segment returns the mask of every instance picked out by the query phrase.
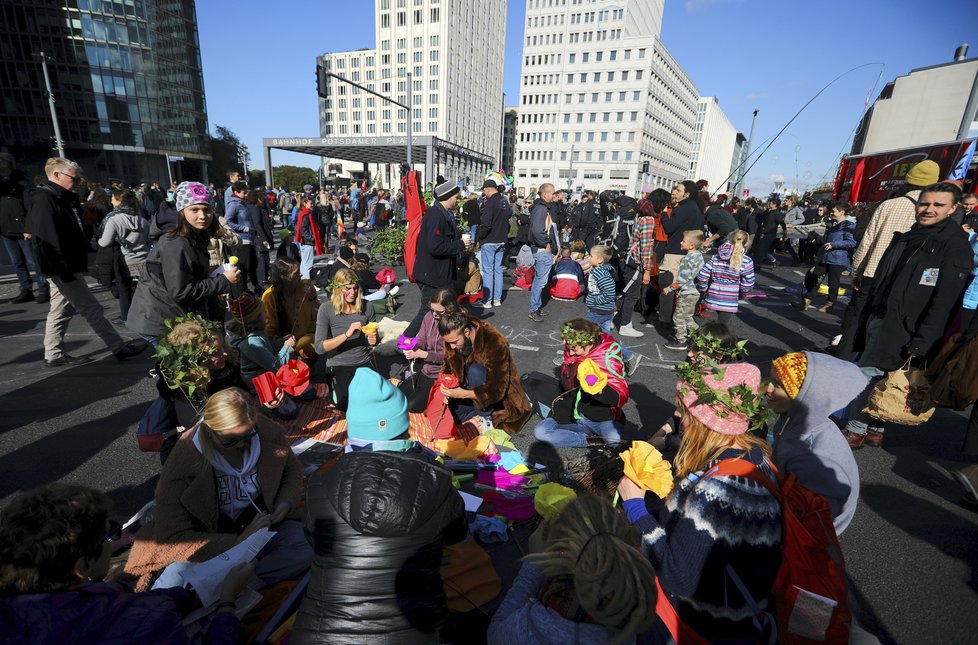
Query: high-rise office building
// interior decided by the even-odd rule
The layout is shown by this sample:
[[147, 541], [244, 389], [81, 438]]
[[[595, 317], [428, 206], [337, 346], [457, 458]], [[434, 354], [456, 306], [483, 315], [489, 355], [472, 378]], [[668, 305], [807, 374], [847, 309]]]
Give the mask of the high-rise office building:
[[[317, 62], [331, 72], [406, 105], [410, 93], [414, 136], [433, 136], [460, 148], [498, 159], [501, 141], [506, 13], [506, 0], [374, 0], [376, 48], [323, 54]], [[406, 110], [330, 77], [327, 98], [319, 100], [320, 128], [322, 137], [379, 137], [383, 140], [407, 135]], [[485, 167], [464, 155], [441, 150], [434, 166], [439, 174], [471, 183], [480, 183]], [[392, 186], [399, 158], [383, 164], [370, 164], [371, 175]], [[325, 164], [336, 166], [343, 160], [327, 159]], [[350, 164], [344, 165], [345, 174], [349, 174]]]
[[[518, 130], [515, 162], [517, 186], [531, 189], [545, 182], [574, 189], [618, 188], [633, 194], [644, 185], [650, 188], [666, 187], [687, 178], [695, 115], [699, 92], [659, 39], [665, 0], [527, 0], [526, 27], [523, 48]], [[649, 177], [640, 177], [641, 167], [649, 161]]]
[[80, 164], [88, 177], [96, 180], [157, 181], [164, 185], [172, 174], [174, 179], [206, 179], [208, 159], [207, 120], [194, 0], [5, 0], [0, 6], [0, 148], [7, 148], [26, 172], [40, 172], [46, 158], [55, 155], [54, 132], [45, 91], [45, 83], [39, 53], [45, 53], [66, 156]]
[[737, 135], [736, 130], [720, 107], [716, 97], [700, 97], [697, 107], [689, 167], [689, 177], [694, 180], [705, 179], [708, 183], [710, 193], [728, 193], [734, 182], [730, 175], [731, 165], [735, 150]]
[[514, 170], [515, 148], [518, 125], [518, 107], [507, 107], [504, 116], [503, 136], [501, 162], [501, 166], [508, 174], [512, 174]]

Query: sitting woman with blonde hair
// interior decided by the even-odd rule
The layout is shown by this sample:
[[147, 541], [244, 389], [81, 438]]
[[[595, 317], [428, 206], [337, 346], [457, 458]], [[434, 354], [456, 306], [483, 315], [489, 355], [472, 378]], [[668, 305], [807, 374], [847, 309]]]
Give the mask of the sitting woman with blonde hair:
[[[763, 611], [771, 606], [769, 596], [781, 562], [782, 522], [781, 506], [762, 483], [748, 477], [718, 472], [717, 463], [731, 459], [750, 469], [756, 468], [775, 482], [767, 443], [747, 432], [764, 403], [759, 390], [761, 378], [758, 368], [743, 362], [712, 367], [690, 364], [677, 385], [677, 402], [683, 430], [679, 450], [673, 464], [677, 483], [655, 518], [645, 509], [645, 491], [625, 476], [617, 486], [630, 522], [642, 535], [642, 545], [655, 568], [661, 585], [685, 623], [709, 642], [756, 643], [762, 638], [754, 623], [754, 601]], [[739, 593], [738, 588], [746, 589], [752, 600]]]
[[543, 525], [530, 539], [530, 550], [516, 579], [493, 618], [488, 634], [488, 642], [493, 645], [508, 645], [519, 642], [560, 645], [567, 643], [634, 643], [636, 634], [654, 627], [657, 595], [655, 573], [651, 564], [639, 549], [638, 537], [625, 521], [618, 510], [590, 495], [580, 495], [568, 505], [549, 523]]
[[165, 465], [155, 494], [156, 508], [155, 520], [139, 532], [126, 569], [130, 573], [144, 576], [144, 583], [154, 573], [175, 561], [201, 562], [221, 554], [261, 529], [270, 529], [276, 533], [258, 554], [255, 575], [266, 585], [298, 577], [309, 568], [312, 554], [301, 525], [296, 519], [301, 492], [301, 467], [279, 426], [258, 413], [252, 398], [240, 388], [230, 388], [213, 394], [204, 405], [202, 417], [196, 426], [182, 435]]
[[317, 352], [326, 357], [327, 369], [331, 375], [331, 385], [333, 400], [339, 410], [346, 412], [349, 386], [358, 367], [371, 367], [371, 348], [378, 344], [378, 333], [365, 334], [362, 329], [375, 320], [374, 309], [362, 299], [362, 290], [356, 273], [352, 269], [343, 268], [338, 271], [327, 287], [330, 294], [330, 303], [320, 306], [317, 317], [315, 347]]

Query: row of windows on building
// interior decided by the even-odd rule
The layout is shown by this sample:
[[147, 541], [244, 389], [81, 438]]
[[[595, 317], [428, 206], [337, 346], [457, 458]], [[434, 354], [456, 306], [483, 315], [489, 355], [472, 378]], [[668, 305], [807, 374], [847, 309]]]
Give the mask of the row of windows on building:
[[[400, 27], [408, 25], [407, 11], [396, 12], [394, 25]], [[381, 28], [390, 28], [392, 25], [390, 13], [382, 13], [380, 17], [380, 24]], [[413, 24], [418, 25], [423, 24], [424, 11], [416, 8], [413, 12]], [[436, 7], [430, 8], [430, 23], [438, 23], [440, 20], [440, 9]]]
[[[604, 151], [599, 150], [595, 151], [574, 151], [573, 156], [574, 161], [582, 160], [589, 161], [595, 160], [600, 161], [618, 161], [622, 160], [629, 161], [633, 160], [634, 151]], [[554, 160], [554, 150], [519, 150], [518, 159], [522, 161]], [[559, 160], [568, 161], [568, 151], [560, 151]], [[621, 142], [623, 133], [617, 132], [615, 137], [616, 141]], [[629, 136], [629, 140], [633, 140], [634, 136]], [[634, 135], [634, 133], [627, 134]]]
[[[544, 8], [567, 6], [567, 0], [528, 0], [528, 9], [534, 10]], [[597, 0], [571, 0], [571, 6], [594, 4]]]
[[[391, 0], [381, 0], [381, 10], [384, 11], [389, 10], [391, 5]], [[396, 8], [403, 9], [407, 7], [407, 0], [396, 0]], [[423, 6], [424, 0], [413, 0], [413, 7], [419, 7]], [[434, 5], [439, 4], [439, 0], [429, 0], [429, 4]]]

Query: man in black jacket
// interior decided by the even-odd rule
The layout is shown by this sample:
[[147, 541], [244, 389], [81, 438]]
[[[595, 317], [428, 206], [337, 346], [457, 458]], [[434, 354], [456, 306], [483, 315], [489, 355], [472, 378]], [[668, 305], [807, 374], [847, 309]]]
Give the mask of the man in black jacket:
[[43, 343], [46, 365], [52, 367], [71, 365], [88, 361], [65, 354], [63, 347], [64, 336], [70, 321], [76, 311], [82, 315], [93, 330], [110, 349], [119, 361], [142, 353], [147, 347], [146, 342], [126, 343], [105, 316], [102, 306], [89, 290], [83, 275], [88, 269], [88, 245], [79, 224], [80, 218], [79, 198], [73, 189], [81, 179], [81, 167], [68, 159], [53, 157], [45, 163], [46, 183], [32, 191], [26, 228], [32, 239], [41, 271], [48, 277], [51, 297], [50, 311], [47, 318]]
[[528, 242], [534, 255], [534, 276], [530, 292], [530, 303], [529, 318], [535, 322], [542, 322], [547, 312], [543, 311], [543, 292], [549, 281], [551, 268], [555, 261], [559, 250], [559, 241], [549, 208], [550, 203], [554, 200], [554, 185], [549, 183], [545, 183], [540, 186], [537, 197], [531, 209], [531, 219]]
[[[38, 303], [47, 303], [50, 299], [48, 286], [45, 278], [35, 263], [29, 235], [25, 232], [25, 222], [26, 214], [25, 199], [28, 186], [27, 180], [20, 171], [15, 168], [13, 156], [8, 153], [0, 153], [0, 239], [15, 269], [20, 289], [19, 295], [10, 301], [14, 305], [34, 300]], [[30, 271], [34, 272], [37, 285], [37, 295], [33, 293]]]
[[435, 201], [424, 213], [417, 242], [417, 251], [413, 273], [414, 280], [419, 286], [421, 293], [421, 305], [418, 312], [404, 333], [408, 337], [415, 336], [427, 311], [431, 297], [438, 288], [454, 288], [457, 275], [457, 257], [471, 248], [471, 241], [459, 240], [455, 220], [449, 213], [457, 206], [460, 189], [454, 182], [445, 182], [435, 187], [434, 192]]
[[850, 446], [856, 450], [866, 444], [877, 447], [882, 444], [883, 426], [861, 412], [878, 378], [911, 360], [931, 358], [939, 351], [945, 330], [965, 288], [972, 266], [972, 253], [963, 229], [950, 218], [961, 197], [960, 189], [953, 183], [942, 182], [923, 188], [916, 206], [916, 222], [907, 233], [896, 233], [880, 261], [866, 307], [865, 344], [859, 363], [864, 373], [871, 378], [870, 386], [850, 404], [850, 410], [858, 412], [848, 421], [846, 430]]
[[503, 290], [503, 262], [505, 246], [508, 239], [509, 221], [511, 211], [508, 200], [504, 196], [505, 186], [499, 186], [491, 179], [486, 179], [483, 185], [483, 201], [477, 238], [481, 245], [480, 258], [480, 265], [484, 290], [484, 301], [475, 305], [488, 309], [494, 306], [500, 307]]

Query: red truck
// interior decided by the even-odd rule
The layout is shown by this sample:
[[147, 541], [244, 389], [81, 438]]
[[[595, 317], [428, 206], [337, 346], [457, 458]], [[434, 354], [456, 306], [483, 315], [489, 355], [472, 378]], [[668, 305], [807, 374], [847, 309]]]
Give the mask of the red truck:
[[[939, 165], [941, 180], [948, 177], [973, 140], [961, 140], [925, 146], [900, 149], [869, 154], [844, 157], [840, 164], [833, 191], [833, 200], [844, 199], [854, 204], [881, 201], [891, 196], [894, 191], [904, 184], [906, 174], [913, 165], [926, 159], [931, 159]], [[978, 158], [976, 153], [964, 179], [964, 192], [976, 192], [978, 185], [976, 178], [976, 165]]]

